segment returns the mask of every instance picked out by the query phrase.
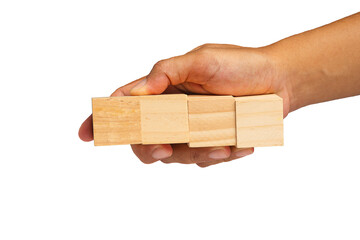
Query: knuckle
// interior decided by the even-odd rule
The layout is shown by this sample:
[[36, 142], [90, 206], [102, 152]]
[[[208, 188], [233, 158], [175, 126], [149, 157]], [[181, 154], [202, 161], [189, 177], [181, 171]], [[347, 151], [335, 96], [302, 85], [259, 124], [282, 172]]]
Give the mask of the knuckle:
[[198, 151], [194, 150], [192, 150], [191, 152], [190, 150], [190, 155], [189, 157], [190, 163], [195, 163], [200, 162], [201, 158], [202, 158], [200, 153]]
[[153, 69], [156, 70], [160, 70], [164, 69], [165, 66], [167, 62], [166, 60], [161, 60], [157, 62], [154, 64], [154, 65]]
[[150, 151], [148, 146], [140, 145], [132, 145], [133, 153], [134, 151], [135, 155], [139, 158], [139, 160], [145, 164], [150, 164], [156, 162], [157, 160], [152, 159], [149, 155], [149, 151]]
[[200, 49], [205, 49], [209, 48], [214, 47], [215, 44], [205, 43], [206, 44], [202, 44], [199, 48]]
[[204, 47], [200, 49], [199, 48], [198, 55], [199, 56], [205, 56], [211, 53], [213, 50], [212, 48], [207, 46], [208, 47]]
[[208, 51], [212, 49], [216, 44], [212, 44], [206, 43], [207, 44], [203, 44], [195, 48], [191, 51], [189, 51], [197, 55], [198, 56], [203, 54], [203, 53]]
[[207, 48], [202, 48], [197, 51], [194, 54], [196, 64], [197, 63], [201, 63], [205, 60], [210, 60], [214, 58], [214, 49], [209, 47], [205, 47]]

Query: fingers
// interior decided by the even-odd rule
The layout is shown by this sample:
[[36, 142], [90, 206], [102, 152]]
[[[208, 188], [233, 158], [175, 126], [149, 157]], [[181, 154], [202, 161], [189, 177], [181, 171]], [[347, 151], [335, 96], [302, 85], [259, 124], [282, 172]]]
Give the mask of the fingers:
[[164, 144], [159, 145], [131, 145], [132, 149], [135, 154], [142, 162], [146, 164], [150, 164], [160, 160], [161, 162], [166, 163], [176, 163], [189, 164], [196, 163], [200, 167], [206, 167], [220, 163], [227, 162], [250, 155], [254, 152], [254, 148], [243, 148], [241, 149], [233, 147], [211, 147], [193, 148], [189, 148], [187, 144], [176, 144], [172, 145]]
[[[93, 139], [93, 130], [92, 119], [92, 115], [90, 115], [82, 124], [79, 130], [78, 134], [80, 139], [84, 141], [92, 141]], [[131, 89], [134, 87], [146, 77], [143, 77], [139, 79], [129, 83], [121, 87], [114, 91], [111, 95], [112, 97], [121, 96], [129, 96], [130, 94]], [[166, 89], [165, 93], [177, 93], [181, 92], [180, 90], [172, 86], [171, 86], [167, 89]]]
[[130, 93], [131, 89], [135, 87], [140, 82], [144, 79], [146, 78], [144, 77], [143, 77], [139, 79], [129, 83], [115, 90], [111, 95], [112, 97], [121, 96], [128, 96], [132, 95]]
[[160, 160], [161, 162], [166, 163], [176, 163], [189, 164], [196, 163], [200, 167], [206, 167], [220, 163], [232, 161], [232, 160], [244, 157], [253, 153], [255, 148], [246, 148], [226, 147], [228, 146], [220, 147], [209, 147], [193, 148], [189, 148], [187, 144], [175, 144], [173, 145], [163, 144], [161, 145], [132, 145], [132, 149], [137, 157], [145, 164], [150, 164]]
[[162, 159], [165, 159], [171, 157], [173, 153], [173, 151], [172, 147], [168, 144], [161, 144], [157, 145], [131, 145], [132, 149], [135, 154], [142, 162], [146, 164], [150, 164]]
[[[209, 92], [203, 88], [203, 84], [214, 75], [213, 71], [218, 68], [212, 64], [217, 61], [210, 61], [208, 57], [204, 57], [204, 54], [198, 54], [205, 52], [200, 49], [181, 56], [175, 57], [157, 62], [147, 77], [143, 77], [124, 86], [119, 88], [110, 95], [113, 96], [118, 96], [141, 95], [168, 93], [185, 92], [193, 92], [203, 94], [209, 94]], [[79, 130], [79, 137], [84, 141], [89, 141], [93, 140], [92, 124], [91, 115], [82, 125]], [[182, 86], [179, 86], [183, 83], [186, 83]]]
[[79, 137], [82, 141], [86, 141], [86, 142], [94, 140], [93, 139], [93, 128], [92, 119], [92, 115], [90, 115], [82, 124], [80, 128], [78, 133]]
[[227, 162], [244, 157], [250, 155], [254, 152], [254, 148], [250, 148], [238, 149], [234, 147], [231, 148], [232, 152], [230, 157], [226, 159], [222, 159], [198, 163], [196, 164], [200, 167], [206, 167], [217, 164], [225, 162]]
[[164, 163], [179, 163], [188, 164], [204, 162], [222, 159], [228, 158], [231, 154], [230, 147], [226, 146], [222, 147], [209, 147], [193, 148], [189, 148], [187, 144], [175, 144], [177, 145], [172, 145], [173, 149], [173, 153], [171, 157], [161, 160]]
[[238, 49], [240, 46], [225, 44], [204, 44], [183, 55], [174, 57], [156, 62], [148, 76], [140, 81], [136, 87], [131, 90], [131, 95], [141, 95], [158, 94], [163, 93], [168, 86], [172, 85], [176, 86], [181, 84], [189, 91], [202, 94], [210, 94], [203, 86], [206, 82], [213, 78], [220, 68], [221, 56], [219, 60], [218, 51], [213, 50], [228, 49]]
[[215, 48], [213, 49], [219, 48], [217, 49], [221, 48], [230, 49], [228, 48], [237, 49], [240, 47], [238, 45], [228, 44], [217, 44], [207, 43], [202, 45], [201, 45], [191, 50], [190, 52], [198, 51], [199, 50], [209, 48]]
[[184, 56], [175, 57], [157, 62], [153, 67], [151, 71], [147, 77], [140, 82], [139, 82], [137, 86], [131, 90], [131, 95], [142, 95], [159, 94], [165, 91], [169, 85], [177, 85], [182, 83], [186, 81], [186, 76], [190, 67], [193, 63], [193, 59], [188, 55], [182, 55]]
[[187, 144], [175, 144], [171, 145], [165, 144], [160, 145], [132, 145], [132, 149], [137, 157], [144, 163], [153, 163], [160, 160], [164, 163], [180, 163], [187, 164], [196, 163], [228, 158], [231, 154], [230, 147], [215, 147], [193, 148], [189, 148]]
[[215, 54], [208, 48], [195, 51], [192, 51], [184, 55], [162, 60], [156, 63], [147, 77], [143, 79], [131, 91], [131, 95], [143, 95], [158, 94], [162, 93], [167, 89], [169, 85], [175, 85], [177, 86], [181, 84], [186, 87], [187, 90], [197, 93], [202, 93], [209, 94], [203, 87], [207, 81], [213, 77], [220, 68], [219, 62]]
[[[137, 144], [135, 145], [131, 145], [133, 151], [136, 156], [144, 163], [148, 164], [153, 163], [161, 159], [170, 157], [171, 156], [173, 151], [171, 145], [167, 144], [144, 145], [141, 145]], [[145, 78], [146, 77], [143, 77], [139, 79], [119, 88], [112, 93], [111, 96], [130, 96], [131, 94], [131, 90], [136, 86], [141, 84]], [[165, 90], [166, 93], [174, 93], [179, 92], [176, 88], [170, 88]]]

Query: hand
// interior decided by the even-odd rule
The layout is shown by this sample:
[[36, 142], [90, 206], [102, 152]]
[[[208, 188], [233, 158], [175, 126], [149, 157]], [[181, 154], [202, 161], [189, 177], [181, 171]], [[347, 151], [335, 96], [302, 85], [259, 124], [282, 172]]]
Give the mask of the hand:
[[[283, 98], [284, 106], [284, 117], [288, 114], [290, 107], [289, 89], [279, 69], [278, 65], [265, 48], [246, 48], [233, 45], [205, 44], [184, 55], [160, 61], [156, 63], [150, 73], [146, 76], [117, 89], [111, 96], [142, 95], [169, 93], [206, 94], [230, 95], [237, 96], [276, 93]], [[166, 144], [159, 145], [132, 145], [133, 151], [140, 160], [145, 163], [152, 163], [160, 160], [165, 163], [195, 163], [201, 167], [206, 167], [211, 165], [236, 159], [253, 153], [254, 148], [240, 149], [226, 146], [222, 147], [188, 148], [187, 144], [170, 145]], [[93, 141], [92, 130], [92, 117], [90, 116], [82, 125], [79, 131], [80, 138], [85, 141]]]

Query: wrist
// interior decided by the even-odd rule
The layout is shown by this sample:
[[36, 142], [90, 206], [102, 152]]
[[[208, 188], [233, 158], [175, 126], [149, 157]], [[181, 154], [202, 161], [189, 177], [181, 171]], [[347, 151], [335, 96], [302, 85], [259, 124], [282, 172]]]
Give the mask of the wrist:
[[295, 78], [291, 76], [293, 75], [290, 64], [283, 55], [279, 53], [279, 50], [275, 48], [271, 45], [259, 48], [258, 48], [266, 57], [270, 63], [272, 70], [271, 69], [272, 74], [270, 78], [272, 83], [272, 91], [277, 94], [283, 98], [284, 106], [284, 117], [289, 113], [301, 107], [301, 100], [297, 96], [295, 87], [298, 84], [293, 81]]
[[321, 79], [325, 79], [324, 72], [318, 63], [310, 58], [303, 62], [298, 48], [293, 45], [289, 45], [286, 41], [281, 41], [265, 47], [264, 50], [273, 63], [274, 67], [275, 79], [280, 82], [281, 87], [280, 92], [284, 92], [288, 99], [289, 109], [289, 113], [303, 107], [317, 102], [318, 95], [321, 94], [322, 83]]

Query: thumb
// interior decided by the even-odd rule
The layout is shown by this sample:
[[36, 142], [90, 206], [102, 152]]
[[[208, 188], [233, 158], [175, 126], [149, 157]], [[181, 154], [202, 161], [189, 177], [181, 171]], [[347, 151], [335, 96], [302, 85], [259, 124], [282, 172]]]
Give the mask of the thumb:
[[130, 94], [133, 95], [148, 95], [161, 94], [167, 89], [169, 85], [177, 85], [185, 82], [189, 73], [190, 69], [193, 64], [194, 60], [192, 56], [188, 55], [179, 56], [157, 62], [152, 69], [148, 76], [139, 82], [135, 87], [131, 89]]

